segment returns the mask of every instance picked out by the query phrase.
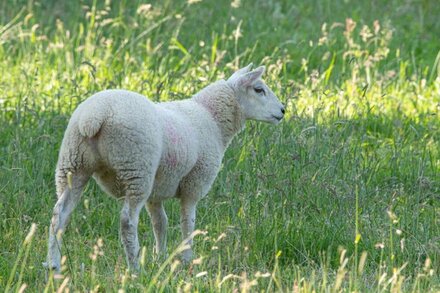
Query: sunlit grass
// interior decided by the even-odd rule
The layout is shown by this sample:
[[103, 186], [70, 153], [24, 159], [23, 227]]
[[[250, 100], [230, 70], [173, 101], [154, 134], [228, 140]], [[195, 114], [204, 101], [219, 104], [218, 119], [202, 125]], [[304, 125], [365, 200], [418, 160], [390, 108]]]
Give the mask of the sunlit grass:
[[[320, 291], [435, 292], [440, 289], [440, 205], [440, 143], [439, 25], [436, 17], [440, 8], [433, 0], [412, 4], [396, 0], [381, 4], [341, 1], [299, 2], [293, 5], [288, 1], [162, 1], [149, 4], [120, 1], [97, 1], [81, 4], [74, 1], [13, 1], [0, 3], [0, 247], [0, 289], [18, 291], [94, 290], [209, 291], [284, 291], [305, 292]], [[224, 159], [223, 167], [208, 197], [198, 207], [197, 227], [203, 232], [196, 236], [196, 258], [191, 266], [184, 266], [172, 257], [180, 243], [178, 203], [171, 201], [166, 204], [170, 225], [168, 250], [171, 257], [164, 262], [153, 260], [153, 238], [147, 213], [141, 214], [140, 235], [144, 246], [141, 271], [136, 276], [127, 273], [123, 250], [118, 240], [119, 203], [107, 197], [92, 182], [86, 189], [82, 203], [74, 213], [65, 238], [63, 275], [46, 282], [42, 263], [45, 259], [48, 224], [55, 199], [53, 176], [59, 145], [68, 120], [75, 107], [94, 92], [109, 88], [124, 88], [140, 92], [155, 101], [175, 100], [190, 96], [214, 80], [227, 77], [235, 69], [250, 62], [267, 65], [266, 80], [288, 107], [287, 119], [278, 127], [249, 122], [245, 131], [234, 140]]]

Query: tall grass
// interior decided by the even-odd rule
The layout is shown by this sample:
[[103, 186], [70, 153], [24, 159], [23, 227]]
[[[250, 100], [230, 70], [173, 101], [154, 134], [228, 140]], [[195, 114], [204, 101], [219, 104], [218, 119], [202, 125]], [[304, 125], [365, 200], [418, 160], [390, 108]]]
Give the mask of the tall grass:
[[[167, 291], [263, 291], [326, 292], [349, 291], [435, 292], [440, 290], [440, 187], [439, 128], [440, 82], [439, 5], [434, 1], [295, 1], [156, 1], [149, 3], [138, 1], [32, 1], [10, 0], [0, 4], [0, 290], [13, 291]], [[208, 197], [199, 204], [195, 245], [196, 258], [190, 266], [182, 266], [174, 256], [180, 249], [178, 205], [174, 200], [165, 204], [169, 219], [169, 258], [164, 261], [155, 260], [152, 254], [153, 237], [146, 212], [141, 215], [142, 270], [136, 275], [128, 273], [118, 235], [120, 203], [106, 197], [93, 182], [86, 188], [82, 203], [75, 211], [65, 237], [62, 275], [45, 280], [46, 274], [41, 264], [45, 260], [48, 226], [55, 197], [53, 174], [59, 146], [70, 115], [78, 104], [96, 91], [109, 88], [124, 88], [140, 92], [155, 101], [175, 100], [190, 96], [214, 80], [226, 77], [239, 67], [251, 62], [268, 66], [266, 80], [288, 107], [287, 119], [278, 127], [249, 122], [245, 131], [234, 140], [223, 161], [223, 167]]]

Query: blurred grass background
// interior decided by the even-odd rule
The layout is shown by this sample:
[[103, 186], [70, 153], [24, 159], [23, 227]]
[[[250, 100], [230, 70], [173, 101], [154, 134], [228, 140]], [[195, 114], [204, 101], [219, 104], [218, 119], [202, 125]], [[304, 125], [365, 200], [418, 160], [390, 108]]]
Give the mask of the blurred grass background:
[[[72, 290], [115, 290], [214, 291], [251, 290], [308, 292], [313, 291], [395, 291], [436, 292], [440, 287], [440, 175], [439, 143], [440, 73], [440, 5], [432, 0], [350, 1], [223, 1], [32, 1], [4, 0], [0, 5], [0, 290], [18, 290], [24, 286], [31, 291], [54, 290], [65, 285]], [[189, 97], [211, 82], [228, 76], [237, 68], [250, 62], [267, 65], [266, 81], [288, 107], [288, 118], [278, 127], [251, 122], [232, 144], [225, 157], [223, 167], [208, 197], [199, 204], [197, 227], [209, 233], [196, 238], [195, 252], [203, 258], [189, 269], [172, 263], [162, 266], [152, 258], [153, 237], [147, 213], [141, 215], [140, 238], [146, 247], [145, 264], [138, 277], [127, 275], [122, 246], [118, 241], [119, 203], [106, 196], [92, 182], [86, 189], [82, 203], [75, 212], [65, 238], [65, 271], [60, 281], [45, 283], [41, 262], [45, 259], [49, 220], [55, 200], [53, 176], [59, 146], [70, 115], [79, 103], [97, 91], [109, 88], [123, 88], [140, 92], [155, 101], [175, 100]], [[166, 206], [170, 220], [169, 251], [173, 251], [180, 242], [178, 205], [172, 200]], [[37, 223], [36, 231], [25, 240], [32, 223]], [[104, 247], [94, 247], [98, 238], [103, 238]]]

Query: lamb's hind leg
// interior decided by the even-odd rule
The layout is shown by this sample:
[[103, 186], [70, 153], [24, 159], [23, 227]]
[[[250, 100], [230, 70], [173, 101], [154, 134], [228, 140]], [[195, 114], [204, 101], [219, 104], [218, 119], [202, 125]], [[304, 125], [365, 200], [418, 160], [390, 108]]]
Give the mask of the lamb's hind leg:
[[140, 249], [138, 237], [138, 227], [139, 215], [141, 210], [145, 203], [147, 197], [141, 194], [137, 195], [131, 195], [127, 195], [121, 212], [120, 221], [120, 228], [121, 238], [125, 251], [128, 265], [130, 269], [138, 270], [139, 266], [139, 255]]
[[148, 201], [146, 205], [147, 210], [150, 216], [154, 233], [155, 239], [155, 249], [154, 251], [158, 257], [162, 257], [166, 256], [166, 239], [168, 220], [166, 213], [163, 206], [163, 202], [152, 202]]
[[58, 187], [60, 194], [57, 202], [53, 210], [53, 214], [49, 230], [48, 252], [46, 265], [48, 269], [54, 270], [56, 272], [60, 272], [61, 266], [61, 254], [62, 234], [65, 230], [71, 214], [79, 202], [83, 189], [89, 178], [89, 176], [78, 176], [72, 175], [71, 186], [67, 185], [67, 179], [65, 176], [62, 183], [58, 182]]

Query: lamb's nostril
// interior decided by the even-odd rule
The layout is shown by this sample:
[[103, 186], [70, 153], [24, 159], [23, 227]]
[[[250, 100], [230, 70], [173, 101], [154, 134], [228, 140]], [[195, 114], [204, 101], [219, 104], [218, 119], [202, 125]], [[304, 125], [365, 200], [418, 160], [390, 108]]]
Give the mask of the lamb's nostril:
[[282, 108], [281, 109], [282, 114], [285, 114], [285, 108], [284, 107]]

